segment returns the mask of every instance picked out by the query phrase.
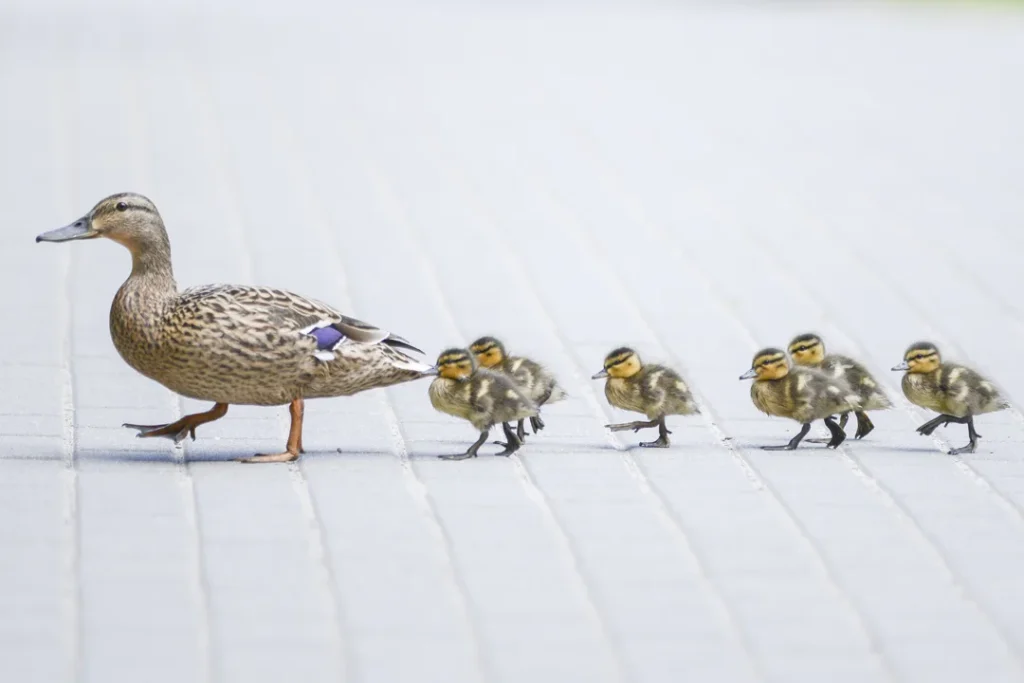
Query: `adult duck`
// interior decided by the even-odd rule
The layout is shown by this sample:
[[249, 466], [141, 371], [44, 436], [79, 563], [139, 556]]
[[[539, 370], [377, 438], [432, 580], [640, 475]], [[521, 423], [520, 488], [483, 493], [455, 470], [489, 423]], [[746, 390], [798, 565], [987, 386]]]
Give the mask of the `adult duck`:
[[432, 373], [430, 367], [413, 359], [405, 351], [422, 352], [403, 338], [344, 315], [323, 303], [283, 290], [239, 285], [208, 285], [179, 291], [174, 278], [169, 240], [159, 212], [148, 198], [127, 192], [104, 198], [85, 216], [69, 225], [37, 236], [36, 242], [60, 242], [105, 237], [125, 246], [133, 257], [131, 274], [115, 295], [110, 312], [110, 332], [116, 350], [131, 367], [180, 395], [215, 403], [209, 411], [188, 415], [166, 425], [123, 425], [138, 430], [138, 437], [168, 437], [178, 443], [190, 434], [194, 440], [196, 427], [223, 417], [231, 404], [269, 406], [290, 405], [291, 424], [286, 449], [281, 453], [241, 458], [242, 463], [295, 461], [302, 451], [304, 399], [351, 395], [366, 390], [418, 379]]

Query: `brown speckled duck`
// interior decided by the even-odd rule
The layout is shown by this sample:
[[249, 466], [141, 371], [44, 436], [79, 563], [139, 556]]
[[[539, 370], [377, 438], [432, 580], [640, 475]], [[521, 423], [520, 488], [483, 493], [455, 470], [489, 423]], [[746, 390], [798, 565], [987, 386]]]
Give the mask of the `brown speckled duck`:
[[278, 289], [233, 285], [209, 285], [179, 291], [173, 276], [169, 241], [161, 218], [152, 201], [138, 194], [126, 193], [103, 198], [87, 215], [69, 225], [37, 236], [36, 241], [57, 242], [105, 237], [125, 246], [132, 255], [132, 273], [116, 294], [110, 312], [110, 329], [115, 348], [131, 367], [178, 394], [216, 404], [209, 411], [185, 416], [168, 425], [123, 425], [138, 430], [138, 437], [167, 437], [179, 442], [201, 425], [223, 417], [231, 404], [270, 406], [290, 404], [291, 425], [285, 452], [242, 458], [241, 462], [285, 462], [297, 459], [302, 451], [304, 399], [350, 395], [374, 387], [383, 387], [424, 377], [431, 369], [405, 353], [406, 349], [423, 353], [402, 338], [345, 315], [320, 302]]
[[973, 416], [1005, 409], [1009, 404], [1000, 394], [994, 384], [975, 371], [959, 364], [944, 363], [936, 346], [929, 342], [918, 342], [910, 346], [905, 352], [903, 362], [892, 368], [893, 371], [906, 371], [901, 384], [904, 394], [913, 404], [938, 412], [939, 416], [921, 425], [917, 430], [921, 435], [931, 435], [937, 427], [954, 423], [967, 424], [969, 441], [965, 446], [951, 449], [950, 454], [974, 453], [979, 435], [975, 430]]

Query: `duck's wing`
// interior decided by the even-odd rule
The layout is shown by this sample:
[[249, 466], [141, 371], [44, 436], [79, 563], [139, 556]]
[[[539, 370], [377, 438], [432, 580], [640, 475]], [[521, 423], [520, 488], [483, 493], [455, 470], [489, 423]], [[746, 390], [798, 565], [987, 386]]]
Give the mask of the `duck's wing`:
[[345, 315], [325, 303], [284, 290], [263, 287], [232, 285], [208, 285], [187, 290], [180, 295], [178, 309], [198, 308], [219, 315], [238, 318], [277, 329], [292, 329], [316, 338], [318, 350], [328, 353], [340, 344], [348, 341], [364, 344], [380, 344], [424, 353], [405, 339], [368, 323]]

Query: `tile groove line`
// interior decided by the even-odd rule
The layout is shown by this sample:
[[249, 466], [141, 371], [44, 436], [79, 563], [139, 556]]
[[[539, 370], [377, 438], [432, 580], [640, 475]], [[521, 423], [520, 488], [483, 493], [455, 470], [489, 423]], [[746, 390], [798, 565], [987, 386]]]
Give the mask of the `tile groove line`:
[[[440, 547], [440, 554], [451, 579], [458, 609], [466, 623], [470, 644], [474, 657], [477, 676], [480, 681], [496, 680], [491, 663], [480, 639], [481, 623], [464, 578], [455, 561], [454, 547], [450, 533], [442, 521], [426, 485], [415, 470], [409, 456], [406, 438], [386, 388], [379, 393], [387, 424], [389, 440], [398, 461], [407, 490], [417, 506]], [[279, 143], [286, 158], [286, 172], [291, 176], [297, 191], [302, 195], [314, 216], [308, 223], [319, 233], [325, 244], [330, 244], [330, 255], [336, 266], [334, 272], [339, 288], [339, 300], [345, 310], [354, 311], [354, 304], [337, 235], [329, 228], [330, 222], [324, 210], [324, 205], [309, 179], [309, 164], [286, 116], [274, 103], [268, 102], [267, 107], [275, 122]]]
[[[197, 647], [202, 667], [202, 682], [207, 683], [213, 680], [214, 667], [212, 655], [210, 620], [210, 590], [207, 579], [202, 535], [200, 525], [200, 514], [193, 475], [187, 458], [192, 446], [187, 440], [181, 444], [173, 446], [171, 452], [184, 505], [183, 511], [190, 543], [196, 555], [186, 568], [186, 573], [192, 576], [198, 611]], [[126, 99], [135, 130], [130, 131], [137, 143], [134, 148], [137, 155], [135, 166], [143, 185], [152, 187], [152, 151], [150, 145], [150, 136], [141, 107], [138, 82], [137, 65], [130, 64], [124, 66], [124, 74], [129, 95]], [[178, 418], [184, 414], [184, 400], [172, 392], [168, 392], [173, 412]]]
[[[746, 631], [740, 626], [740, 622], [731, 603], [711, 578], [708, 563], [689, 536], [683, 521], [673, 509], [660, 489], [654, 484], [650, 475], [630, 448], [625, 448], [614, 434], [604, 429], [604, 424], [613, 419], [596, 398], [596, 393], [585, 377], [585, 370], [558, 327], [522, 262], [522, 256], [510, 256], [514, 248], [509, 240], [500, 239], [497, 221], [475, 196], [468, 178], [455, 168], [439, 162], [440, 169], [452, 178], [478, 219], [489, 228], [490, 238], [497, 248], [490, 253], [500, 254], [512, 271], [520, 276], [520, 281], [526, 283], [529, 296], [560, 344], [560, 352], [572, 360], [577, 369], [583, 372], [574, 376], [577, 385], [583, 387], [593, 414], [601, 424], [603, 434], [619, 453], [624, 466], [640, 490], [642, 496], [653, 508], [685, 555], [691, 558], [698, 572], [699, 580], [721, 613], [727, 629], [747, 657], [747, 662], [757, 677], [763, 680], [767, 678]], [[508, 249], [500, 248], [499, 244], [504, 244]], [[435, 159], [443, 159], [438, 154]]]
[[[627, 668], [621, 653], [621, 648], [613, 634], [588, 577], [578, 551], [563, 523], [553, 508], [546, 494], [540, 489], [532, 473], [518, 452], [509, 458], [517, 477], [524, 488], [526, 497], [534, 503], [541, 512], [546, 524], [556, 537], [563, 559], [580, 587], [591, 619], [595, 624], [600, 635], [608, 644], [608, 653], [616, 670], [615, 678], [620, 681], [628, 681]], [[401, 227], [422, 249], [422, 239], [406, 215], [400, 200], [391, 189], [391, 185], [379, 169], [374, 168], [369, 171], [374, 178], [380, 201], [391, 207], [390, 211], [392, 223]], [[433, 283], [433, 289], [453, 336], [466, 343], [466, 338], [456, 320], [433, 265], [423, 256], [424, 267]]]
[[[628, 680], [627, 667], [619, 644], [613, 634], [586, 573], [578, 551], [563, 523], [553, 508], [547, 496], [537, 484], [533, 474], [518, 453], [510, 458], [528, 499], [532, 500], [544, 517], [548, 526], [554, 533], [562, 550], [563, 560], [575, 576], [580, 587], [589, 612], [601, 636], [609, 645], [608, 652], [616, 669], [616, 678], [621, 681]], [[404, 231], [413, 241], [420, 245], [419, 254], [424, 253], [421, 236], [406, 215], [402, 204], [393, 191], [384, 173], [375, 165], [365, 162], [366, 167], [377, 192], [381, 205], [389, 207], [389, 220]], [[465, 341], [465, 337], [448, 302], [434, 266], [425, 256], [420, 256], [422, 266], [431, 284], [432, 291], [446, 318], [450, 329], [456, 337]], [[344, 121], [350, 130], [358, 127], [350, 119]], [[364, 153], [362, 159], [372, 158]]]
[[[61, 326], [61, 337], [59, 368], [61, 380], [62, 454], [61, 482], [63, 503], [62, 518], [65, 551], [63, 571], [67, 582], [63, 597], [67, 620], [70, 681], [80, 681], [83, 676], [83, 614], [81, 580], [81, 527], [79, 515], [79, 481], [77, 465], [78, 429], [75, 403], [77, 394], [73, 363], [75, 355], [73, 305], [72, 307], [74, 250], [69, 248], [58, 256], [59, 286], [57, 302], [57, 316]], [[54, 93], [53, 136], [59, 168], [72, 169], [74, 137], [73, 128], [65, 113], [76, 110], [61, 93], [73, 92], [74, 88], [63, 80], [71, 81], [74, 75], [65, 70], [56, 74], [56, 82], [51, 85]], [[72, 204], [76, 194], [77, 183], [72, 175], [57, 183], [56, 194], [62, 198], [60, 205]], [[73, 206], [68, 215], [75, 215]]]
[[[335, 665], [343, 681], [352, 680], [351, 669], [354, 665], [354, 658], [349, 650], [345, 632], [342, 601], [338, 591], [335, 572], [326, 545], [326, 529], [320, 517], [305, 470], [300, 462], [289, 463], [285, 469], [307, 526], [306, 541], [309, 559], [320, 575], [321, 588], [330, 599], [331, 625]], [[237, 186], [239, 181], [229, 162], [230, 155], [225, 143], [218, 105], [213, 94], [213, 77], [205, 75], [198, 66], [188, 69], [186, 64], [186, 71], [191, 73], [191, 80], [205, 125], [203, 127], [209, 138], [207, 148], [211, 150], [212, 162], [223, 192], [227, 197], [226, 201], [230, 216], [229, 220], [235, 239], [241, 246], [244, 266], [250, 281], [256, 277], [256, 268], [246, 232], [243, 227], [243, 214]], [[207, 46], [201, 40], [207, 64], [214, 64]]]
[[[1006, 634], [1001, 622], [974, 595], [930, 533], [925, 530], [917, 519], [859, 458], [853, 455], [847, 445], [839, 448], [841, 457], [858, 480], [873, 493], [882, 497], [887, 506], [894, 510], [899, 518], [919, 535], [930, 550], [955, 589], [968, 604], [974, 607], [983, 618], [987, 620], [998, 638], [1020, 667], [1022, 662], [1021, 655]], [[586, 142], [598, 167], [604, 169], [607, 184], [616, 190], [633, 223], [648, 226], [664, 238], [667, 234], [653, 221], [649, 220], [634, 195], [612, 179], [613, 171], [590, 137], [586, 135]], [[853, 341], [832, 318], [814, 293], [798, 288], [824, 313], [826, 320], [832, 323], [849, 341]], [[731, 308], [725, 308], [726, 313], [742, 328], [750, 341], [755, 342], [754, 334]], [[687, 251], [676, 246], [672, 250], [687, 262], [691, 269], [701, 272], [701, 276], [710, 280], [694, 262], [682, 255]], [[895, 403], [909, 413], [906, 402], [886, 384], [886, 392]], [[772, 250], [765, 249], [779, 265], [784, 265]], [[777, 267], [785, 279], [790, 279], [784, 267]], [[864, 353], [855, 341], [852, 345], [857, 352]], [[763, 244], [756, 235], [753, 239]]]
[[[779, 507], [804, 543], [812, 552], [823, 575], [833, 592], [846, 609], [853, 623], [862, 633], [872, 654], [887, 677], [896, 680], [896, 668], [887, 656], [879, 638], [860, 609], [841, 584], [832, 563], [782, 496], [720, 426], [713, 410], [697, 389], [693, 393], [701, 409], [702, 418], [715, 436], [719, 444], [745, 464], [745, 469], [754, 473]], [[578, 219], [570, 209], [545, 193], [537, 187], [529, 174], [523, 172], [518, 153], [513, 151], [516, 173], [541, 201], [540, 205], [549, 206], [548, 214], [558, 213], [556, 223], [570, 226], [578, 241], [605, 267], [601, 269], [622, 293], [628, 293], [627, 299], [649, 335], [667, 356], [679, 364], [679, 360], [669, 349], [647, 319], [642, 306], [638, 304], [635, 295], [615, 269], [607, 268], [609, 261], [597, 243], [581, 227]], [[747, 330], [745, 335], [749, 346], [756, 349], [756, 343]], [[723, 309], [731, 317], [740, 322], [735, 313], [727, 307]], [[686, 366], [680, 362], [681, 369], [689, 376]]]

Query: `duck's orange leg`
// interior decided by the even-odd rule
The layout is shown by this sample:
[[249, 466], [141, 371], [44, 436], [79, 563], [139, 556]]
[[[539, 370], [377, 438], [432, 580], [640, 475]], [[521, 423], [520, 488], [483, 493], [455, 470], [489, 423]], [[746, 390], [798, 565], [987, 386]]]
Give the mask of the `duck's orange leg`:
[[185, 416], [173, 423], [162, 425], [150, 425], [124, 424], [123, 427], [138, 430], [137, 438], [161, 437], [170, 438], [177, 444], [190, 435], [195, 441], [195, 429], [200, 425], [220, 419], [227, 413], [228, 403], [216, 403], [209, 411]]
[[302, 430], [304, 411], [304, 400], [300, 398], [292, 401], [289, 407], [291, 422], [288, 439], [285, 452], [277, 454], [261, 454], [246, 458], [239, 458], [238, 462], [249, 463], [269, 463], [290, 462], [298, 459], [301, 450]]

